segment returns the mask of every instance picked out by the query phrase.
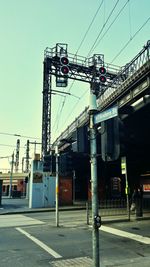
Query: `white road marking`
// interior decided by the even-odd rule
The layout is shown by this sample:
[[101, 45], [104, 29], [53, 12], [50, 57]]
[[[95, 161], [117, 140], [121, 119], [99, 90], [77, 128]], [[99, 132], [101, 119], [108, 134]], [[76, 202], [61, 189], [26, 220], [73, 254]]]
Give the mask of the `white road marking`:
[[15, 227], [20, 226], [31, 225], [44, 224], [44, 222], [39, 220], [28, 217], [23, 215], [18, 214], [12, 215], [0, 215], [0, 228], [7, 227]]
[[17, 227], [16, 230], [17, 230], [26, 236], [38, 245], [43, 249], [46, 251], [55, 258], [62, 258], [62, 256], [46, 245], [41, 241], [36, 238], [24, 230], [19, 227]]
[[102, 225], [100, 229], [101, 230], [105, 232], [107, 232], [115, 235], [120, 236], [127, 238], [129, 238], [142, 243], [147, 244], [149, 245], [150, 243], [150, 238], [148, 237], [143, 237], [145, 236], [135, 234], [120, 230], [105, 226]]

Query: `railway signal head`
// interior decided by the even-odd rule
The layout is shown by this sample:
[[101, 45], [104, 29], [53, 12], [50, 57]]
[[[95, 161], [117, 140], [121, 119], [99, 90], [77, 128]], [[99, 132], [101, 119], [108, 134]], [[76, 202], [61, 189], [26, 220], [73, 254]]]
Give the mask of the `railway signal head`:
[[67, 75], [69, 73], [69, 69], [68, 66], [62, 66], [61, 69], [62, 74]]
[[60, 58], [61, 68], [61, 72], [62, 74], [67, 75], [69, 72], [69, 66], [68, 68], [69, 61], [67, 57], [65, 56], [64, 56]]
[[106, 73], [106, 69], [103, 67], [101, 67], [99, 68], [99, 72], [101, 75], [105, 75]]
[[99, 79], [101, 84], [105, 84], [107, 80], [106, 77], [106, 68], [102, 66], [102, 67], [99, 68], [99, 75], [100, 73]]
[[69, 63], [69, 61], [67, 57], [61, 57], [60, 60], [61, 64], [64, 65], [68, 65]]
[[99, 78], [101, 83], [104, 84], [106, 81], [106, 76], [101, 75]]

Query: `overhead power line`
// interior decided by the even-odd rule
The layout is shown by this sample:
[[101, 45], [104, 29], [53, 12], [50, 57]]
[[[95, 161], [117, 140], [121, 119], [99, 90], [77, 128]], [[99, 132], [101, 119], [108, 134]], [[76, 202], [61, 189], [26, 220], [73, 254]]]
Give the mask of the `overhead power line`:
[[117, 19], [123, 11], [128, 3], [130, 1], [128, 0], [127, 0], [116, 16], [107, 29], [97, 43], [94, 48], [94, 50], [95, 50], [102, 40], [107, 33], [113, 25]]
[[92, 19], [92, 20], [87, 29], [87, 30], [84, 35], [82, 40], [81, 41], [81, 42], [76, 52], [76, 54], [77, 54], [81, 47], [89, 31], [95, 20], [97, 15], [101, 8], [104, 1], [105, 0], [102, 0], [95, 14]]
[[10, 133], [0, 132], [1, 135], [6, 135], [18, 137], [24, 138], [35, 139], [42, 139], [40, 138], [35, 137], [37, 138], [34, 137], [26, 136], [23, 135]]
[[[87, 35], [95, 20], [101, 8], [104, 1], [105, 0], [102, 0], [95, 13], [85, 33], [81, 41], [75, 54], [76, 55], [79, 51], [83, 43], [84, 42]], [[58, 120], [58, 117], [60, 122], [60, 119], [62, 112], [63, 109], [66, 101], [66, 96], [62, 102], [62, 98], [60, 101], [60, 105], [59, 105], [55, 121], [54, 122], [54, 128], [56, 124], [56, 120], [57, 122]], [[75, 80], [73, 80], [68, 90], [68, 92], [70, 92], [75, 82]], [[58, 127], [58, 121], [57, 123], [57, 126], [55, 131], [57, 131]], [[75, 104], [77, 105], [79, 102], [79, 101]], [[79, 99], [80, 100], [82, 97]]]
[[117, 0], [117, 1], [114, 6], [107, 18], [100, 31], [91, 48], [87, 56], [88, 58], [92, 52], [95, 48], [96, 43], [98, 40], [103, 30], [111, 17], [118, 4], [120, 0]]
[[[91, 22], [89, 25], [89, 26], [77, 50], [76, 53], [77, 54], [87, 35], [97, 15], [100, 9], [101, 8], [104, 1], [101, 1], [101, 2]], [[108, 17], [101, 30], [96, 40], [96, 42], [99, 37], [103, 29], [106, 25], [110, 18], [112, 14], [120, 0], [117, 0], [117, 1], [115, 5], [111, 11]], [[66, 99], [66, 97], [62, 104], [61, 113], [59, 114], [62, 114], [62, 112]], [[71, 85], [68, 91], [69, 93], [71, 89], [72, 88], [75, 81], [76, 80], [74, 80]], [[68, 119], [72, 113], [74, 109], [74, 106], [71, 112], [70, 111], [68, 118], [67, 116], [67, 121]], [[79, 102], [79, 101], [75, 104], [75, 108]], [[81, 98], [80, 96], [80, 100], [85, 94], [85, 92]], [[93, 49], [93, 45], [92, 47], [91, 49]], [[59, 115], [59, 119], [60, 121], [60, 117]], [[57, 127], [58, 129], [58, 125], [57, 123]], [[89, 53], [92, 51], [90, 49], [90, 52]], [[95, 43], [94, 44], [95, 46]], [[87, 91], [86, 92], [87, 94]]]
[[111, 63], [113, 63], [114, 62], [117, 57], [118, 59], [118, 57], [125, 49], [129, 44], [136, 36], [143, 28], [150, 20], [150, 17], [148, 17], [148, 18], [142, 25], [135, 33], [132, 37], [132, 38], [129, 39], [126, 43], [117, 54], [112, 60]]
[[[17, 146], [15, 145], [4, 144], [0, 144], [0, 146], [13, 147], [15, 148]], [[19, 148], [23, 148], [25, 147], [21, 147]]]

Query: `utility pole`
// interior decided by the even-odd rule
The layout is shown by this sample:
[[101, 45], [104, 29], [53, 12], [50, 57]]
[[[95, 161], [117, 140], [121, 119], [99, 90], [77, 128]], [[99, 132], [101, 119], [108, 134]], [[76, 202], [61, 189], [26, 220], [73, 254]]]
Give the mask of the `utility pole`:
[[92, 237], [93, 257], [93, 263], [94, 263], [93, 267], [98, 267], [100, 266], [99, 253], [99, 228], [101, 225], [101, 219], [99, 215], [98, 214], [99, 207], [98, 206], [98, 190], [97, 171], [97, 155], [96, 136], [96, 129], [94, 125], [94, 114], [97, 109], [96, 104], [96, 97], [91, 91], [90, 96], [90, 104], [89, 108], [90, 122], [90, 142], [91, 166], [91, 178], [92, 206]]
[[28, 174], [29, 170], [29, 152], [30, 148], [29, 147], [29, 142], [30, 144], [29, 140], [27, 140], [26, 151], [26, 155], [25, 160], [26, 158], [26, 163], [25, 172], [27, 172]]
[[59, 175], [58, 160], [59, 155], [58, 152], [58, 144], [55, 149], [56, 161], [56, 225], [58, 228], [59, 224]]
[[16, 149], [15, 162], [15, 172], [17, 173], [18, 172], [19, 164], [19, 157], [20, 143], [20, 139], [17, 139]]
[[12, 155], [11, 169], [10, 176], [10, 180], [9, 193], [9, 198], [11, 198], [12, 194], [12, 182], [13, 174], [14, 160], [14, 151]]

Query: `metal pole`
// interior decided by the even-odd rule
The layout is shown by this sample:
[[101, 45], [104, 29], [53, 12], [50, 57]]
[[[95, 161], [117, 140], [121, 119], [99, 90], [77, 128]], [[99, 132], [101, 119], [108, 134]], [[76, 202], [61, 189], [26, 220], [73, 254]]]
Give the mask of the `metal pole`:
[[99, 236], [100, 218], [98, 214], [98, 193], [97, 191], [98, 187], [97, 178], [97, 160], [96, 156], [97, 152], [96, 143], [96, 130], [94, 126], [94, 121], [93, 123], [94, 115], [92, 114], [90, 114], [90, 139], [91, 157], [91, 180], [92, 198], [92, 231], [93, 259], [94, 267], [98, 267], [100, 266], [99, 255]]
[[75, 178], [76, 180], [75, 170], [73, 170], [73, 205], [75, 202]]
[[130, 222], [130, 210], [129, 195], [129, 190], [128, 183], [127, 170], [126, 157], [124, 157], [125, 167], [125, 176], [126, 188], [126, 192], [127, 206], [128, 218]]
[[59, 224], [59, 179], [58, 164], [58, 147], [57, 145], [55, 150], [56, 158], [56, 225], [58, 228]]
[[127, 208], [128, 218], [130, 222], [130, 210], [129, 195], [129, 191], [128, 182], [127, 171], [126, 156], [125, 156], [121, 158], [121, 164], [122, 174], [126, 175], [125, 176], [125, 185], [126, 183], [125, 191], [127, 204]]
[[30, 198], [29, 197], [29, 178], [28, 181], [26, 184], [26, 199]]
[[12, 158], [11, 167], [10, 180], [9, 192], [9, 196], [11, 199], [12, 193], [12, 179], [13, 173], [14, 159], [14, 153], [13, 151]]

